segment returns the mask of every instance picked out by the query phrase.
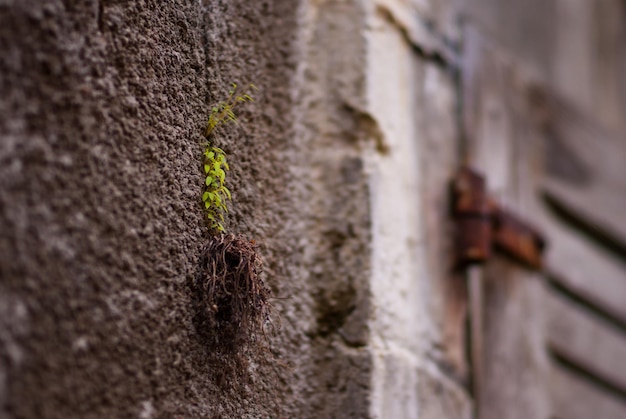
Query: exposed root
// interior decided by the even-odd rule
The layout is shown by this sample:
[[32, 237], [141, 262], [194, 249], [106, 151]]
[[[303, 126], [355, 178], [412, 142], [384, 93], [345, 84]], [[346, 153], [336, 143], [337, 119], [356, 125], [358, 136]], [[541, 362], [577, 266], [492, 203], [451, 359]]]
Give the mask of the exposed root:
[[269, 301], [270, 291], [261, 280], [262, 264], [254, 243], [239, 235], [227, 234], [212, 237], [203, 251], [200, 268], [193, 283], [196, 299], [196, 326], [200, 334], [204, 336], [211, 350], [223, 355], [238, 355], [246, 351], [263, 333], [265, 323], [269, 321], [270, 305]]

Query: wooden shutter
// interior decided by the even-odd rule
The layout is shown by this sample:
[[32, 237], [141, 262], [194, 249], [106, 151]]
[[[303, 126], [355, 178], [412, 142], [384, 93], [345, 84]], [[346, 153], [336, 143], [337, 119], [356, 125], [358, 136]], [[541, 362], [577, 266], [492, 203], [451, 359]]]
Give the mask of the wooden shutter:
[[538, 186], [539, 210], [544, 228], [552, 241], [545, 278], [547, 285], [547, 347], [552, 362], [550, 378], [554, 416], [558, 418], [626, 418], [626, 139], [603, 130], [596, 121], [562, 101], [547, 97], [542, 106], [547, 117], [543, 122], [541, 133], [545, 148], [545, 175]]
[[542, 228], [549, 244], [544, 271], [535, 274], [502, 256], [496, 256], [482, 268], [473, 271], [471, 280], [478, 284], [480, 300], [472, 301], [473, 322], [481, 331], [473, 347], [480, 351], [473, 359], [479, 418], [556, 418], [561, 419], [594, 418], [626, 418], [626, 137], [605, 131], [589, 114], [578, 110], [532, 79], [516, 63], [515, 57], [500, 50], [478, 33], [470, 30], [466, 33], [463, 70], [463, 114], [468, 161], [473, 167], [485, 173], [493, 195], [511, 209]]

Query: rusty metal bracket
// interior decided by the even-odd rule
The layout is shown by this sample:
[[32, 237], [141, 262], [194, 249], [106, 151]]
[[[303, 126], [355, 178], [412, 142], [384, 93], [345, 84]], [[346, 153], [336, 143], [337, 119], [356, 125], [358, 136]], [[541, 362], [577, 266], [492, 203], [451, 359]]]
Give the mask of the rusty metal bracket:
[[542, 263], [542, 253], [545, 247], [545, 240], [539, 231], [529, 223], [498, 205], [487, 193], [487, 183], [483, 175], [469, 168], [462, 168], [452, 182], [452, 212], [457, 224], [456, 238], [457, 250], [457, 265], [463, 267], [486, 262], [492, 255], [494, 250], [498, 250], [519, 262], [533, 269], [541, 269]]
[[453, 181], [453, 214], [457, 223], [457, 235], [456, 240], [458, 259], [465, 265], [484, 262], [491, 256], [492, 246], [492, 210], [487, 193], [487, 185], [483, 176], [469, 169], [462, 169]]

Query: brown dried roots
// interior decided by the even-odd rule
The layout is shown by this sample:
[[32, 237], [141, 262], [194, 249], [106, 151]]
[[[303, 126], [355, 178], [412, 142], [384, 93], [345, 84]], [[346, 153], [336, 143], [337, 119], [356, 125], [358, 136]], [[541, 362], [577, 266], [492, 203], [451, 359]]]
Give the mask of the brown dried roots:
[[269, 320], [270, 305], [268, 300], [270, 292], [261, 279], [262, 263], [257, 251], [257, 246], [243, 236], [229, 234], [212, 237], [203, 251], [200, 268], [193, 283], [194, 292], [196, 299], [196, 316], [195, 321], [198, 332], [203, 335], [212, 350], [222, 354], [240, 354], [250, 346], [263, 332], [265, 322]]

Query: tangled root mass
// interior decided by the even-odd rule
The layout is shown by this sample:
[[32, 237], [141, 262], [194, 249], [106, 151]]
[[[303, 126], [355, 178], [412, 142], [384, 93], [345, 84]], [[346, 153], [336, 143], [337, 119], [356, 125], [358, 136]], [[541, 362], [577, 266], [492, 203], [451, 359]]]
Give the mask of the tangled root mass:
[[200, 268], [192, 284], [196, 301], [196, 327], [213, 350], [223, 354], [239, 354], [248, 348], [263, 332], [265, 322], [269, 320], [269, 300], [270, 292], [261, 279], [262, 263], [257, 251], [257, 246], [243, 236], [229, 234], [212, 237], [203, 251]]

